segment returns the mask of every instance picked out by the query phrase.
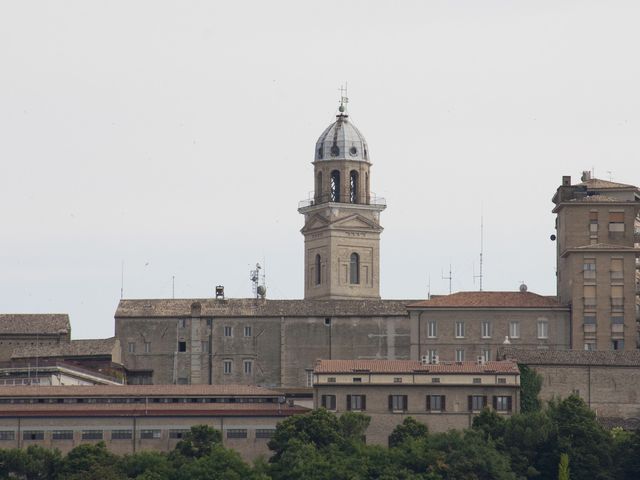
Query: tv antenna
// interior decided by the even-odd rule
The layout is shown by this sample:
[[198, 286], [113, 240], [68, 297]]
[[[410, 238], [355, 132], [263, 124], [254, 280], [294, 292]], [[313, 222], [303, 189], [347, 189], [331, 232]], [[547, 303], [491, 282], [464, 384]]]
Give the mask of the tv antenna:
[[431, 299], [431, 285], [430, 274], [428, 277], [428, 287], [427, 298], [428, 300]]
[[255, 269], [250, 271], [250, 280], [252, 284], [252, 288], [253, 294], [257, 299], [266, 297], [265, 274], [260, 272], [264, 269], [259, 263], [256, 263]]
[[476, 278], [480, 279], [479, 280], [479, 291], [483, 291], [483, 214], [481, 213], [480, 236], [480, 243], [479, 266], [479, 275], [473, 275], [474, 283]]
[[121, 263], [121, 297], [119, 298], [123, 299], [124, 285], [124, 260], [122, 260]]
[[449, 294], [453, 293], [452, 292], [452, 271], [451, 264], [450, 262], [449, 267], [448, 276], [444, 276], [444, 274], [442, 271], [441, 275], [443, 280], [448, 280], [449, 282]]
[[346, 81], [343, 87], [342, 85], [339, 90], [340, 92], [340, 97], [341, 95], [339, 110], [341, 114], [345, 113], [346, 111], [346, 106], [348, 103], [347, 89], [348, 85]]

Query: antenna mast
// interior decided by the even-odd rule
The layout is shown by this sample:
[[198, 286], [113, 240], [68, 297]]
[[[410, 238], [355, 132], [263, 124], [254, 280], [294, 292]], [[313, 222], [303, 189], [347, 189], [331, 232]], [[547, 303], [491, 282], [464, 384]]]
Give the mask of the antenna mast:
[[122, 260], [121, 263], [121, 299], [123, 299], [124, 281], [124, 260]]
[[255, 269], [250, 271], [250, 280], [252, 284], [252, 288], [253, 294], [256, 299], [265, 298], [266, 294], [265, 279], [265, 275], [261, 274], [262, 266], [258, 263], [256, 263]]
[[479, 266], [479, 275], [474, 275], [474, 279], [477, 278], [479, 279], [479, 291], [483, 291], [483, 215], [481, 212], [480, 238], [480, 243]]
[[442, 272], [441, 276], [442, 274], [442, 279], [450, 281], [449, 282], [449, 294], [453, 293], [452, 292], [452, 275], [451, 262], [449, 265], [449, 274], [446, 278]]

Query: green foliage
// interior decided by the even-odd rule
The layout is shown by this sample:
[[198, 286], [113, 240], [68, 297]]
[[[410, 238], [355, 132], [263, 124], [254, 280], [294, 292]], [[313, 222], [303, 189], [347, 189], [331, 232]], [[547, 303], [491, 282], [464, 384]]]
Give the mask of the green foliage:
[[213, 444], [206, 455], [202, 455], [181, 465], [177, 470], [173, 479], [178, 480], [249, 480], [252, 476], [252, 468], [245, 463], [237, 452], [223, 447], [219, 444]]
[[541, 403], [539, 399], [539, 395], [543, 380], [539, 374], [525, 365], [519, 363], [521, 395], [520, 400], [520, 409], [523, 414], [539, 411], [541, 407]]
[[394, 429], [389, 437], [389, 447], [397, 447], [409, 439], [417, 439], [425, 437], [428, 435], [428, 427], [424, 424], [416, 420], [412, 417], [407, 417], [403, 422]]
[[570, 480], [569, 461], [569, 456], [565, 453], [560, 454], [560, 462], [558, 468], [558, 480]]
[[0, 479], [50, 480], [56, 478], [61, 466], [62, 459], [59, 451], [46, 449], [39, 446], [31, 445], [25, 450], [18, 449], [4, 450], [0, 450]]
[[186, 433], [184, 437], [176, 446], [176, 451], [182, 455], [189, 458], [200, 458], [211, 454], [215, 445], [222, 443], [222, 435], [220, 431], [216, 430], [209, 426], [205, 425], [197, 425], [191, 427], [190, 431]]
[[119, 468], [119, 457], [108, 451], [104, 442], [99, 442], [95, 444], [83, 444], [73, 449], [64, 457], [60, 471], [59, 477], [69, 480], [118, 480], [126, 478]]

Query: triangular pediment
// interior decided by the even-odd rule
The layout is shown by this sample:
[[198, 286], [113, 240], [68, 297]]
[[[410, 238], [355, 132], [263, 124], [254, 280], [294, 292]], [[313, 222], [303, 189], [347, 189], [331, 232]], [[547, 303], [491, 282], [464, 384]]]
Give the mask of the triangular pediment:
[[326, 218], [319, 214], [315, 214], [309, 219], [301, 230], [301, 232], [305, 232], [319, 229], [326, 228], [330, 223]]
[[330, 228], [335, 229], [350, 230], [348, 229], [361, 230], [369, 230], [373, 229], [377, 230], [381, 230], [380, 225], [373, 221], [361, 215], [357, 214], [354, 214], [349, 216], [339, 219], [335, 221], [330, 224]]

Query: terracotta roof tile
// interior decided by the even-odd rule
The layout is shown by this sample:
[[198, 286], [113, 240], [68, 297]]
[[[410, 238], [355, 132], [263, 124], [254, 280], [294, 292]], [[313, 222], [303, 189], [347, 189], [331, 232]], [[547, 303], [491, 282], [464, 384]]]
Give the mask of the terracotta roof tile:
[[317, 317], [371, 315], [390, 316], [407, 315], [406, 305], [416, 300], [276, 300], [247, 298], [243, 299], [230, 299], [218, 300], [210, 298], [206, 299], [125, 299], [120, 301], [114, 317], [118, 318], [175, 317], [191, 316], [192, 306], [199, 308], [200, 316], [211, 317], [242, 317], [319, 316]]
[[70, 334], [71, 327], [68, 314], [0, 314], [0, 334], [58, 334], [63, 333]]
[[638, 188], [633, 185], [626, 184], [609, 181], [596, 178], [592, 178], [582, 182], [576, 185], [587, 186], [588, 188], [601, 189], [626, 189], [629, 188], [634, 189]]
[[618, 351], [595, 351], [573, 350], [530, 350], [520, 349], [513, 347], [500, 347], [498, 354], [501, 358], [509, 359], [516, 362], [531, 365], [589, 365], [593, 366], [597, 365], [616, 366], [640, 366], [640, 350]]
[[82, 396], [115, 396], [119, 397], [136, 396], [243, 396], [249, 395], [254, 396], [280, 396], [279, 392], [256, 386], [248, 385], [124, 385], [120, 386], [100, 385], [81, 386], [75, 385], [67, 386], [0, 386], [0, 398], [7, 397], [34, 396], [38, 397], [55, 396], [65, 397]]
[[473, 292], [458, 292], [453, 294], [440, 296], [435, 296], [430, 299], [408, 305], [409, 308], [433, 307], [448, 308], [569, 308], [559, 303], [555, 297], [542, 296], [531, 292], [507, 292], [475, 291]]
[[515, 362], [508, 361], [492, 361], [481, 364], [472, 361], [458, 362], [443, 362], [425, 365], [418, 361], [408, 360], [319, 360], [315, 366], [314, 373], [412, 373], [416, 372], [431, 373], [493, 373], [516, 374], [520, 373]]
[[67, 343], [52, 345], [28, 346], [23, 346], [14, 350], [12, 354], [12, 358], [56, 357], [67, 357], [97, 355], [111, 355], [116, 347], [119, 340], [115, 337], [103, 339], [89, 339], [73, 340]]

